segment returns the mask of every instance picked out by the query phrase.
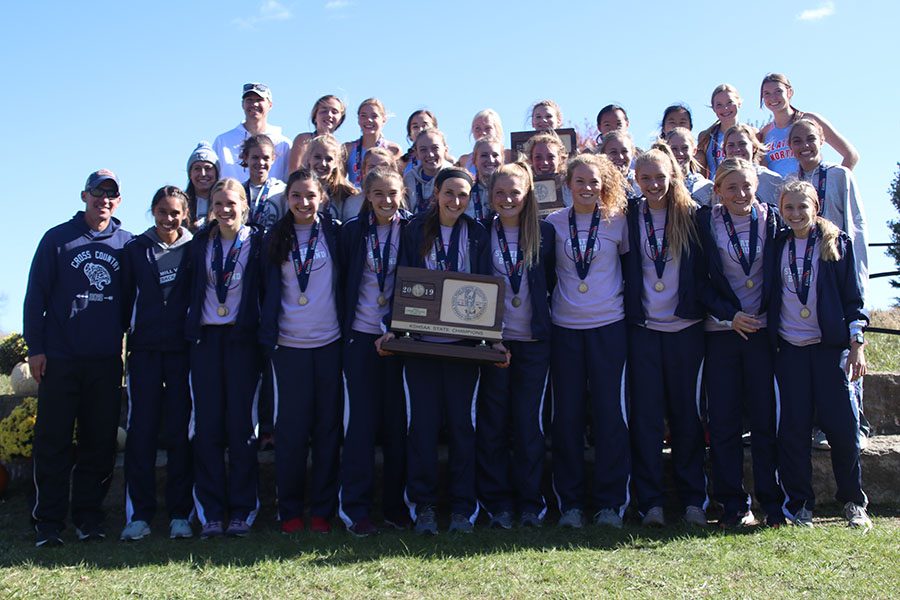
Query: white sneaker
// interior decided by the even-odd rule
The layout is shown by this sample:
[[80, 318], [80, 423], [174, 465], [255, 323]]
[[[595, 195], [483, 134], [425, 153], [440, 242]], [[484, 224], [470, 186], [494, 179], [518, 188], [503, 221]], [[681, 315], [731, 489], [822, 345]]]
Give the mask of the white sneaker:
[[861, 452], [865, 450], [869, 447], [870, 441], [868, 436], [861, 432], [860, 432], [858, 436], [860, 451]]
[[866, 508], [853, 502], [849, 502], [844, 505], [844, 510], [845, 516], [848, 522], [848, 527], [862, 530], [863, 534], [871, 529], [873, 525], [871, 520], [867, 514]]
[[607, 526], [619, 529], [623, 528], [623, 520], [619, 513], [612, 509], [606, 509], [601, 510], [594, 515], [593, 519], [594, 525]]
[[144, 538], [150, 535], [151, 531], [148, 522], [141, 520], [136, 520], [126, 525], [126, 526], [121, 533], [120, 540], [125, 541], [136, 541]]
[[558, 527], [566, 527], [574, 529], [581, 529], [584, 523], [582, 510], [576, 508], [572, 508], [565, 511], [561, 516], [558, 522]]

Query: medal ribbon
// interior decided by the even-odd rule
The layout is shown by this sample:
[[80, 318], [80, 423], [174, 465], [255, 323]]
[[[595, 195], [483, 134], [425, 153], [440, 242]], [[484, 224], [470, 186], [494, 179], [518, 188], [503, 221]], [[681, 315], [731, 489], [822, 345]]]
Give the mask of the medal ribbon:
[[494, 220], [498, 242], [503, 259], [506, 272], [514, 295], [518, 295], [521, 285], [524, 264], [522, 248], [517, 237], [517, 251], [515, 264], [513, 263], [505, 233], [501, 222], [499, 216], [495, 216]]
[[416, 204], [415, 208], [416, 214], [420, 214], [424, 212], [428, 209], [428, 203], [424, 197], [424, 193], [422, 183], [417, 180], [415, 185], [416, 189]]
[[479, 182], [476, 182], [472, 188], [470, 194], [470, 198], [473, 203], [476, 221], [477, 220], [481, 221], [485, 216], [482, 211], [481, 192], [481, 186]]
[[600, 211], [599, 206], [595, 205], [592, 215], [588, 236], [584, 253], [582, 254], [578, 236], [575, 213], [574, 209], [570, 207], [569, 216], [569, 231], [576, 269], [579, 278], [583, 280], [587, 277], [594, 253], [594, 247], [598, 230], [600, 218]]
[[291, 232], [293, 241], [292, 246], [291, 257], [301, 293], [304, 293], [308, 285], [309, 278], [314, 260], [318, 240], [319, 226], [318, 217], [313, 223], [308, 240], [305, 259], [301, 260], [301, 256], [299, 246], [299, 242], [295, 231], [292, 226]]
[[658, 278], [662, 279], [666, 264], [666, 260], [668, 252], [667, 226], [668, 224], [668, 212], [667, 210], [661, 250], [658, 243], [653, 225], [652, 216], [649, 209], [649, 203], [645, 201], [643, 209], [643, 215], [648, 243]]
[[[817, 195], [819, 202], [819, 216], [823, 216], [824, 210], [824, 203], [827, 186], [827, 168], [824, 163], [820, 163], [817, 169], [817, 173], [818, 179], [816, 187]], [[802, 168], [800, 168], [799, 174], [802, 181], [804, 178], [804, 173]]]
[[444, 246], [441, 232], [439, 230], [435, 240], [435, 258], [437, 265], [437, 269], [443, 271], [451, 271], [458, 272], [459, 243], [461, 224], [458, 219], [451, 232], [449, 248], [449, 253], [453, 258], [448, 260], [448, 256]]
[[224, 252], [220, 234], [216, 235], [213, 242], [214, 253], [212, 267], [216, 277], [216, 295], [218, 300], [221, 305], [225, 304], [227, 297], [228, 290], [237, 262], [243, 242], [241, 235], [243, 229], [243, 225], [238, 232], [226, 258], [223, 257]]
[[[260, 224], [260, 219], [263, 214], [269, 191], [269, 180], [267, 180], [261, 188], [255, 200], [251, 204], [252, 208], [252, 222], [255, 223]], [[250, 197], [250, 184], [249, 180], [246, 184], [245, 188], [248, 198]]]
[[392, 219], [388, 232], [383, 253], [379, 252], [380, 243], [378, 237], [376, 219], [373, 211], [369, 210], [368, 242], [370, 255], [377, 279], [379, 290], [383, 295], [385, 286], [386, 276], [389, 266], [389, 262], [392, 236], [394, 227], [394, 219]]
[[794, 237], [792, 232], [789, 237], [789, 251], [788, 256], [790, 272], [794, 280], [797, 294], [799, 301], [805, 306], [807, 302], [811, 281], [813, 252], [816, 239], [816, 228], [814, 227], [810, 232], [807, 241], [807, 245], [804, 255], [802, 276], [798, 276], [798, 272], [796, 262], [796, 250]]
[[752, 206], [750, 216], [750, 227], [748, 235], [749, 253], [749, 259], [744, 253], [734, 225], [731, 217], [727, 210], [723, 208], [722, 213], [722, 217], [727, 234], [732, 247], [742, 267], [743, 272], [749, 277], [752, 265], [755, 259], [757, 253], [758, 237], [758, 214], [756, 206]]

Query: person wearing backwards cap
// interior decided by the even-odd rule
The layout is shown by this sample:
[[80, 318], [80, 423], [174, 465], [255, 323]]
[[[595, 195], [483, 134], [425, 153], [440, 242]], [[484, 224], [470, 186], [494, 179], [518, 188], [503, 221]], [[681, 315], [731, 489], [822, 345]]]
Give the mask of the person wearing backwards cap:
[[249, 180], [249, 170], [241, 165], [241, 146], [250, 135], [264, 134], [270, 137], [275, 145], [275, 161], [269, 175], [286, 182], [288, 175], [288, 163], [291, 145], [291, 141], [282, 134], [282, 128], [268, 124], [267, 116], [273, 105], [271, 89], [266, 85], [261, 83], [245, 83], [242, 89], [242, 106], [245, 116], [245, 121], [234, 128], [216, 137], [213, 144], [213, 150], [219, 159], [219, 179], [231, 177], [241, 181]]
[[[125, 318], [122, 299], [122, 248], [132, 237], [112, 216], [121, 201], [118, 178], [109, 170], [91, 173], [80, 196], [86, 207], [70, 220], [47, 231], [38, 245], [30, 271], [24, 305], [24, 335], [28, 348], [28, 364], [39, 386], [38, 403], [39, 416], [34, 427], [33, 455], [35, 494], [32, 515], [35, 525], [37, 546], [62, 544], [61, 534], [69, 506], [71, 476], [71, 511], [78, 538], [84, 541], [104, 539], [102, 504], [112, 478], [121, 401], [122, 341]], [[76, 421], [78, 450], [73, 469], [71, 444]]]

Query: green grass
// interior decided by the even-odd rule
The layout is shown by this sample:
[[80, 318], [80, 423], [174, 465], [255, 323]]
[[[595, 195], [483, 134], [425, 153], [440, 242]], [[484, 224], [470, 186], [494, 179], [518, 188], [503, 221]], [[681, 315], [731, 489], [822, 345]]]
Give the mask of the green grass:
[[[868, 333], [867, 338], [866, 356], [869, 370], [875, 372], [900, 372], [900, 335], [877, 333]], [[891, 329], [900, 330], [900, 307], [887, 310], [873, 310], [871, 316], [871, 326]]]
[[[632, 525], [619, 532], [590, 527], [578, 532], [555, 529], [498, 531], [479, 529], [472, 536], [441, 535], [423, 540], [410, 532], [384, 534], [359, 541], [338, 530], [328, 535], [281, 536], [268, 514], [246, 540], [171, 541], [164, 537], [161, 519], [151, 538], [127, 544], [111, 540], [92, 544], [77, 543], [70, 529], [65, 532], [67, 545], [53, 549], [35, 549], [21, 491], [0, 507], [0, 597], [134, 598], [358, 598], [362, 597], [439, 598], [724, 597], [728, 598], [833, 597], [889, 598], [900, 590], [900, 510], [889, 510], [876, 518], [876, 528], [866, 536], [847, 529], [839, 519], [823, 518], [814, 530], [787, 528], [736, 534], [674, 526], [655, 532]], [[121, 514], [111, 515], [110, 523], [121, 524]]]

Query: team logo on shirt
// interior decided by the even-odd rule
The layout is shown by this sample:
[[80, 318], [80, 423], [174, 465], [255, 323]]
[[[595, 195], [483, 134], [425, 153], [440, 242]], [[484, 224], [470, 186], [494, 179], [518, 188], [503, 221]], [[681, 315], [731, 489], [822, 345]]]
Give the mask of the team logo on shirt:
[[[578, 238], [579, 246], [583, 256], [586, 251], [587, 240], [589, 233], [588, 229], [578, 229]], [[571, 261], [575, 262], [575, 258], [572, 246], [571, 239], [567, 237], [564, 244], [564, 250], [565, 254]], [[594, 257], [599, 254], [601, 246], [601, 237], [598, 232], [594, 245]]]
[[473, 285], [465, 285], [456, 290], [451, 299], [452, 308], [457, 317], [466, 321], [476, 320], [480, 318], [485, 312], [488, 302], [487, 296], [483, 290]]
[[88, 280], [89, 284], [99, 291], [103, 291], [104, 287], [112, 283], [112, 279], [110, 273], [103, 265], [91, 262], [86, 262], [83, 268], [83, 271]]

